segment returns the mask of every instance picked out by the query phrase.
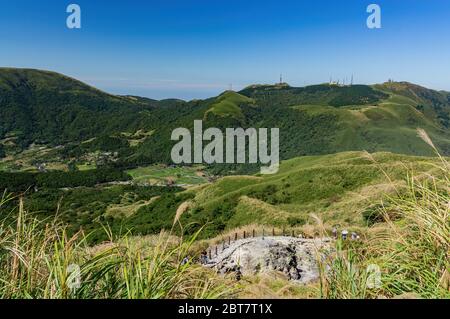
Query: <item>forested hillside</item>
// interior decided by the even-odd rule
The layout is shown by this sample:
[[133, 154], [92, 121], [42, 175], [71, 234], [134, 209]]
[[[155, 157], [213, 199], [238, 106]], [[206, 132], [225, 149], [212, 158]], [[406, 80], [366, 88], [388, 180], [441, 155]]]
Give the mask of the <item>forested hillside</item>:
[[[114, 165], [131, 166], [155, 163], [171, 163], [170, 151], [174, 143], [170, 139], [173, 129], [179, 127], [192, 129], [194, 120], [204, 120], [204, 127], [253, 127], [280, 128], [280, 152], [282, 160], [299, 156], [329, 154], [338, 152], [366, 150], [372, 152], [385, 151], [414, 155], [432, 155], [430, 148], [419, 141], [415, 131], [419, 126], [428, 132], [443, 154], [450, 154], [450, 132], [449, 127], [450, 109], [448, 93], [435, 91], [407, 83], [388, 83], [371, 86], [362, 85], [342, 86], [325, 84], [296, 88], [286, 84], [270, 85], [252, 85], [239, 92], [227, 91], [216, 97], [204, 100], [183, 101], [175, 99], [159, 101], [131, 96], [114, 96], [98, 90], [71, 78], [53, 72], [23, 69], [4, 69], [0, 70], [0, 157], [17, 154], [34, 144], [57, 149], [56, 153], [65, 163], [75, 162], [96, 152], [114, 154]], [[244, 168], [223, 166], [214, 169], [224, 172], [236, 169], [244, 173]]]

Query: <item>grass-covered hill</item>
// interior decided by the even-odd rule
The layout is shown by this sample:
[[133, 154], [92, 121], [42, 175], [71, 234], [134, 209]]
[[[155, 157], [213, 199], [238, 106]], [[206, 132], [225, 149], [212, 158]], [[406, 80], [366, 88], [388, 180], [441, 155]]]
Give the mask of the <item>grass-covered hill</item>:
[[[332, 155], [299, 157], [282, 162], [280, 170], [276, 175], [253, 175], [224, 177], [213, 183], [204, 184], [185, 190], [178, 187], [152, 187], [121, 183], [97, 184], [94, 178], [103, 183], [113, 180], [126, 180], [126, 176], [119, 172], [95, 171], [86, 172], [33, 174], [19, 173], [11, 177], [16, 184], [22, 179], [33, 179], [26, 185], [36, 185], [38, 190], [29, 189], [25, 195], [25, 208], [41, 219], [54, 218], [55, 214], [68, 225], [72, 234], [81, 228], [92, 233], [91, 240], [97, 243], [107, 239], [103, 227], [108, 224], [116, 235], [131, 230], [135, 235], [156, 234], [162, 229], [171, 230], [178, 207], [185, 201], [190, 201], [190, 209], [182, 215], [181, 221], [187, 232], [192, 233], [204, 226], [201, 236], [208, 239], [228, 230], [252, 224], [258, 224], [281, 228], [299, 227], [311, 222], [310, 215], [315, 214], [329, 226], [338, 224], [359, 227], [370, 225], [376, 218], [376, 212], [382, 199], [386, 200], [386, 194], [394, 195], [405, 186], [407, 173], [413, 172], [417, 176], [436, 175], [437, 158], [417, 157], [385, 153], [346, 152]], [[15, 184], [8, 180], [8, 173], [2, 173], [1, 190]], [[9, 203], [12, 209], [18, 204], [16, 200]]]
[[363, 85], [344, 86], [323, 84], [309, 86], [300, 88], [292, 87], [286, 84], [279, 84], [277, 85], [252, 85], [239, 92], [242, 94], [257, 99], [270, 101], [276, 105], [294, 105], [298, 104], [317, 105], [326, 105], [338, 107], [352, 105], [368, 105], [379, 102], [378, 101], [388, 96], [382, 92], [377, 91], [369, 86]]
[[[224, 119], [230, 119], [229, 123], [232, 124], [233, 122], [239, 126], [245, 126], [247, 120], [244, 114], [244, 110], [241, 108], [248, 108], [254, 106], [255, 102], [254, 100], [243, 95], [236, 93], [232, 91], [226, 91], [218, 97], [205, 113], [204, 120], [208, 122], [214, 121], [214, 119], [219, 122]], [[222, 122], [221, 124], [226, 124]]]
[[406, 185], [405, 178], [407, 172], [415, 171], [417, 175], [434, 172], [437, 161], [430, 158], [405, 156], [388, 153], [376, 153], [372, 155], [362, 152], [347, 152], [333, 155], [300, 157], [283, 162], [280, 170], [277, 174], [270, 176], [235, 176], [225, 177], [213, 184], [191, 192], [194, 209], [188, 219], [213, 222], [217, 228], [231, 228], [256, 223], [289, 227], [301, 225], [307, 222], [310, 214], [315, 214], [328, 224], [354, 225], [367, 226], [368, 209], [373, 208], [385, 198], [385, 193], [395, 193], [395, 186], [399, 190]]
[[[369, 196], [376, 191], [370, 186], [379, 182], [370, 162], [391, 177], [390, 184], [378, 184], [377, 189], [384, 186], [399, 187], [398, 171], [406, 164], [414, 169], [402, 196], [395, 196], [379, 211], [389, 223], [379, 219], [374, 227], [358, 230], [362, 240], [352, 241], [338, 240], [329, 244], [331, 249], [317, 249], [311, 255], [303, 257], [305, 241], [285, 249], [304, 258], [316, 260], [320, 273], [318, 281], [305, 285], [298, 285], [280, 271], [260, 272], [258, 268], [237, 281], [233, 272], [225, 276], [219, 275], [216, 269], [211, 270], [197, 265], [200, 252], [208, 248], [224, 244], [223, 240], [238, 230], [231, 230], [219, 237], [206, 241], [197, 241], [196, 235], [179, 237], [172, 231], [162, 232], [157, 236], [132, 236], [128, 232], [114, 233], [106, 242], [96, 246], [87, 246], [92, 234], [85, 236], [83, 232], [70, 235], [67, 228], [52, 216], [43, 223], [32, 215], [21, 203], [13, 210], [17, 214], [10, 220], [0, 220], [0, 245], [6, 249], [0, 249], [0, 298], [96, 299], [100, 298], [127, 299], [182, 298], [305, 298], [354, 299], [367, 298], [374, 299], [449, 298], [449, 206], [449, 178], [448, 163], [443, 159], [438, 165], [432, 165], [437, 159], [414, 158], [389, 154], [374, 154], [368, 163], [370, 156], [359, 153], [346, 153], [333, 156], [299, 158], [283, 163], [282, 171], [270, 181], [264, 178], [255, 181], [254, 188], [248, 179], [225, 179], [219, 182], [225, 197], [233, 196], [233, 185], [239, 193], [253, 191], [253, 197], [270, 197], [274, 191], [261, 191], [261, 185], [277, 185], [277, 181], [292, 177], [299, 182], [299, 187], [313, 195], [304, 196], [298, 190], [299, 203], [307, 197], [320, 199], [320, 190], [328, 194], [331, 186], [320, 186], [322, 181], [330, 180], [336, 183], [332, 192], [339, 193], [340, 187], [350, 190], [355, 189], [355, 203], [359, 202], [357, 195], [365, 197], [360, 190], [365, 188]], [[141, 201], [137, 214], [131, 209], [127, 210], [127, 221], [148, 221], [137, 225], [142, 230], [156, 220], [157, 211], [149, 208], [169, 208], [188, 194], [169, 197], [160, 189], [149, 188], [135, 189], [128, 187], [120, 189], [116, 186], [100, 195], [93, 192], [73, 191], [71, 195], [78, 195], [82, 200], [62, 208], [61, 211], [94, 205], [101, 200], [109, 200], [111, 205], [126, 205], [132, 191]], [[316, 226], [306, 225], [300, 229], [311, 236], [326, 236], [330, 226], [321, 224], [321, 215], [315, 219]], [[204, 204], [202, 197], [220, 198], [219, 190], [214, 185], [204, 188], [191, 206]], [[72, 276], [66, 266], [75, 264], [80, 266], [82, 279], [77, 290], [68, 284]], [[268, 213], [262, 205], [252, 203], [251, 208], [259, 209], [264, 219], [257, 222], [264, 223], [269, 214], [281, 219], [286, 213], [274, 209]], [[176, 218], [165, 223], [176, 225], [180, 215], [185, 221], [193, 218], [191, 212], [178, 209]], [[362, 168], [368, 171], [367, 186], [357, 186], [358, 175]], [[11, 212], [7, 197], [0, 198], [0, 216]], [[244, 247], [246, 242], [240, 241], [246, 258], [253, 259], [262, 254]], [[381, 280], [371, 281], [373, 265], [382, 270]], [[432, 167], [441, 173], [436, 175], [422, 174]], [[92, 216], [86, 216], [82, 228], [92, 224]], [[314, 186], [305, 187], [302, 175], [310, 179]], [[292, 259], [292, 267], [306, 266]], [[334, 167], [337, 176], [327, 172], [328, 167]], [[117, 200], [122, 192], [127, 192], [121, 203]], [[339, 181], [341, 176], [347, 176], [348, 184]], [[166, 219], [174, 217], [175, 212], [166, 213]], [[314, 176], [308, 176], [308, 170], [315, 170]], [[255, 224], [243, 229], [251, 232]], [[104, 216], [98, 216], [98, 222], [105, 221]], [[149, 196], [154, 196], [149, 203], [144, 200]], [[283, 259], [290, 260], [280, 249]], [[287, 190], [292, 191], [293, 187], [285, 185]], [[117, 214], [111, 207], [109, 214]], [[273, 258], [272, 248], [268, 255]], [[422, 133], [425, 141], [429, 139]]]
[[62, 144], [71, 141], [82, 141], [89, 138], [105, 134], [114, 134], [119, 131], [144, 124], [139, 119], [139, 113], [143, 108], [138, 102], [128, 98], [113, 96], [100, 91], [76, 80], [56, 73], [24, 69], [9, 69], [1, 68], [0, 73], [0, 137], [15, 137], [18, 144], [25, 146], [33, 142], [42, 143]]
[[302, 88], [292, 88], [288, 86], [255, 86], [245, 89], [241, 93], [257, 100], [262, 110], [261, 125], [265, 127], [280, 126], [282, 141], [281, 153], [284, 159], [300, 155], [327, 154], [343, 151], [366, 150], [370, 152], [385, 151], [414, 155], [432, 155], [431, 150], [416, 137], [416, 128], [421, 127], [427, 130], [445, 154], [449, 152], [449, 137], [450, 129], [445, 119], [450, 113], [450, 108], [443, 93], [404, 83], [404, 87], [410, 87], [410, 91], [427, 92], [427, 95], [417, 93], [415, 98], [409, 97], [406, 92], [392, 90], [388, 84], [378, 85], [373, 87], [357, 85], [344, 87], [332, 85], [319, 85]]
[[64, 160], [72, 160], [97, 151], [118, 153], [119, 162], [127, 166], [154, 163], [170, 163], [170, 152], [174, 142], [170, 141], [172, 130], [178, 127], [192, 128], [194, 119], [203, 119], [205, 127], [280, 127], [280, 153], [283, 160], [300, 156], [329, 154], [346, 151], [392, 152], [413, 155], [432, 155], [430, 148], [419, 141], [416, 135], [416, 128], [421, 127], [427, 131], [443, 154], [450, 154], [450, 131], [449, 127], [450, 109], [449, 94], [428, 89], [408, 83], [388, 83], [371, 86], [362, 85], [342, 86], [325, 84], [296, 88], [286, 84], [274, 85], [252, 85], [239, 92], [227, 91], [216, 97], [204, 100], [185, 101], [173, 99], [159, 101], [131, 96], [114, 96], [98, 90], [69, 77], [52, 72], [24, 69], [0, 68], [0, 158], [25, 149], [32, 143], [53, 147], [63, 145], [59, 152]]

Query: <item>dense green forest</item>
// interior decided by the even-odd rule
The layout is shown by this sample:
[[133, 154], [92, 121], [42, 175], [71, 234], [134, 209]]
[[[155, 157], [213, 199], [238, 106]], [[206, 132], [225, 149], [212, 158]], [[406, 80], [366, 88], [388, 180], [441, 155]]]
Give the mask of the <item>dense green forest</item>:
[[44, 188], [71, 188], [84, 186], [88, 187], [92, 187], [98, 184], [119, 181], [126, 181], [131, 179], [131, 177], [125, 173], [119, 170], [111, 168], [109, 169], [103, 168], [94, 170], [80, 172], [76, 171], [69, 172], [57, 171], [42, 173], [18, 172], [11, 173], [7, 172], [0, 172], [0, 189], [12, 192], [22, 192], [36, 187], [37, 189]]

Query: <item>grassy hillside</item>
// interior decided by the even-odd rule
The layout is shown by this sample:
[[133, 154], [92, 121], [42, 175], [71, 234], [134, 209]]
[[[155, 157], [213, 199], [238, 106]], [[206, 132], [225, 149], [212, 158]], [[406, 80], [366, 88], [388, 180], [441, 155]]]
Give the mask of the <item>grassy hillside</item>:
[[277, 105], [289, 105], [304, 104], [327, 105], [337, 107], [352, 105], [371, 105], [376, 103], [388, 95], [369, 86], [363, 85], [343, 86], [323, 84], [304, 87], [300, 88], [292, 87], [286, 84], [279, 84], [277, 85], [256, 85], [250, 86], [239, 92], [240, 94], [260, 100], [269, 100]]
[[[321, 280], [304, 286], [291, 281], [279, 271], [260, 274], [247, 274], [238, 282], [232, 274], [220, 276], [214, 271], [196, 265], [199, 253], [209, 243], [196, 241], [198, 233], [191, 237], [176, 237], [173, 232], [161, 232], [159, 236], [132, 237], [128, 234], [124, 236], [110, 236], [108, 242], [93, 247], [87, 245], [87, 239], [82, 231], [70, 237], [65, 227], [59, 223], [58, 217], [49, 219], [44, 223], [27, 213], [21, 200], [12, 221], [0, 221], [0, 246], [6, 249], [0, 249], [0, 297], [17, 299], [26, 298], [71, 299], [141, 299], [174, 298], [202, 299], [239, 297], [244, 298], [367, 298], [374, 299], [437, 298], [448, 299], [450, 280], [448, 275], [449, 263], [449, 177], [448, 162], [441, 158], [440, 162], [432, 167], [441, 173], [423, 178], [413, 172], [408, 179], [408, 186], [403, 194], [392, 198], [392, 207], [385, 206], [382, 211], [385, 222], [370, 228], [360, 241], [336, 240], [334, 250], [321, 250], [317, 257]], [[282, 174], [294, 172], [296, 167], [310, 168], [328, 166], [326, 158], [305, 158], [301, 163], [291, 162], [284, 166]], [[408, 158], [375, 153], [374, 158], [379, 166], [399, 164]], [[340, 154], [330, 159], [336, 159], [340, 164], [363, 165], [364, 158], [355, 154]], [[69, 283], [74, 283], [70, 265], [79, 265], [81, 277], [80, 286], [76, 289]], [[7, 205], [9, 198], [3, 196], [0, 200], [0, 216], [9, 211]], [[436, 160], [410, 159], [414, 166], [420, 162], [430, 164]], [[374, 277], [373, 267], [381, 269], [381, 276]], [[240, 186], [251, 185], [247, 179]], [[326, 230], [322, 226], [320, 234], [326, 235]], [[214, 246], [221, 242], [210, 241]], [[181, 215], [177, 214], [174, 225]], [[430, 139], [423, 133], [425, 141]]]
[[215, 102], [205, 114], [205, 120], [208, 120], [208, 116], [212, 114], [213, 115], [224, 118], [230, 117], [238, 121], [241, 125], [245, 123], [245, 117], [241, 108], [243, 106], [254, 105], [255, 101], [254, 100], [235, 92], [231, 91], [227, 91], [218, 97]]
[[145, 126], [145, 122], [139, 118], [139, 113], [142, 109], [141, 103], [125, 97], [119, 97], [107, 94], [71, 78], [51, 72], [23, 69], [2, 69], [0, 71], [0, 138], [8, 137], [15, 138], [15, 143], [21, 146], [26, 146], [32, 143], [51, 144], [55, 145], [75, 141], [81, 142], [87, 139], [101, 135], [108, 135], [129, 129], [130, 127]]
[[158, 165], [153, 165], [146, 167], [141, 167], [128, 171], [128, 174], [132, 177], [134, 182], [144, 184], [173, 184], [194, 185], [206, 183], [208, 181], [199, 167], [169, 167]]
[[[371, 87], [365, 86], [343, 87], [324, 85], [302, 88], [260, 86], [249, 88], [239, 92], [257, 100], [262, 110], [258, 118], [262, 127], [280, 127], [282, 159], [287, 159], [298, 156], [336, 153], [344, 151], [366, 150], [370, 152], [386, 151], [412, 155], [433, 155], [431, 148], [420, 141], [416, 134], [416, 130], [419, 126], [427, 131], [444, 154], [449, 154], [450, 130], [438, 118], [435, 112], [425, 110], [440, 110], [442, 115], [450, 112], [449, 104], [441, 104], [436, 108], [435, 96], [443, 97], [439, 92], [422, 88], [420, 89], [429, 93], [421, 98], [412, 99], [399, 92], [387, 89], [384, 85]], [[420, 108], [426, 102], [429, 108]]]
[[[431, 149], [418, 141], [415, 132], [417, 127], [424, 128], [431, 136], [443, 154], [450, 154], [450, 136], [449, 123], [450, 105], [448, 93], [435, 91], [407, 83], [388, 83], [372, 86], [361, 85], [341, 86], [324, 84], [298, 88], [286, 84], [274, 85], [252, 85], [239, 92], [227, 91], [217, 97], [204, 100], [183, 101], [174, 99], [159, 101], [139, 97], [110, 95], [63, 75], [46, 71], [2, 68], [0, 72], [0, 157], [6, 157], [10, 164], [18, 153], [29, 148], [33, 143], [52, 148], [60, 146], [55, 157], [60, 157], [66, 167], [72, 162], [75, 166], [92, 165], [102, 165], [105, 161], [92, 160], [97, 152], [115, 153], [114, 162], [126, 167], [159, 163], [171, 163], [170, 151], [174, 143], [170, 139], [173, 129], [180, 127], [192, 129], [194, 120], [204, 119], [204, 127], [280, 127], [280, 154], [283, 160], [308, 155], [321, 155], [347, 151], [391, 152], [412, 155], [432, 155]], [[246, 173], [256, 171], [257, 167], [240, 167], [214, 166], [215, 171], [226, 173], [235, 170]]]
[[165, 221], [174, 218], [177, 206], [188, 199], [191, 203], [191, 210], [182, 216], [183, 224], [190, 225], [192, 232], [200, 225], [207, 225], [202, 235], [206, 237], [217, 235], [224, 230], [255, 223], [281, 227], [294, 227], [303, 225], [309, 222], [310, 214], [314, 213], [329, 225], [338, 224], [343, 225], [366, 226], [369, 221], [363, 217], [379, 204], [385, 193], [395, 192], [394, 184], [399, 189], [406, 185], [405, 178], [407, 171], [411, 169], [419, 174], [432, 173], [435, 169], [436, 160], [431, 158], [405, 156], [388, 153], [378, 153], [371, 155], [360, 152], [348, 152], [334, 155], [302, 157], [289, 160], [282, 163], [279, 173], [272, 176], [235, 176], [225, 177], [212, 184], [202, 186], [180, 193], [173, 194], [159, 198], [147, 206], [141, 207], [126, 223], [130, 226], [134, 224], [142, 234], [155, 231], [158, 227], [170, 228], [171, 224]]
[[[360, 227], [366, 226], [372, 222], [371, 212], [375, 211], [385, 194], [395, 192], [395, 187], [402, 188], [405, 184], [406, 173], [411, 170], [420, 174], [433, 173], [437, 159], [383, 153], [346, 152], [333, 155], [299, 157], [282, 162], [280, 170], [277, 174], [265, 176], [252, 175], [223, 177], [215, 182], [203, 184], [184, 190], [178, 187], [149, 187], [141, 184], [154, 181], [158, 184], [167, 183], [167, 178], [173, 178], [173, 182], [179, 184], [194, 184], [205, 181], [196, 168], [147, 167], [129, 171], [137, 184], [121, 183], [97, 184], [108, 181], [131, 178], [118, 171], [110, 170], [107, 175], [99, 170], [62, 173], [57, 172], [43, 173], [2, 173], [0, 189], [25, 191], [25, 207], [43, 219], [58, 215], [69, 227], [72, 234], [81, 228], [95, 233], [91, 238], [95, 243], [106, 239], [103, 227], [108, 224], [114, 233], [120, 234], [130, 230], [137, 235], [154, 234], [163, 229], [170, 229], [179, 205], [186, 201], [190, 202], [190, 209], [180, 219], [190, 234], [206, 225], [201, 235], [205, 238], [213, 237], [227, 230], [255, 223], [279, 228], [299, 227], [311, 222], [311, 214], [317, 215], [329, 226], [336, 224]], [[18, 201], [12, 201], [10, 205], [15, 206]]]
[[211, 231], [214, 232], [253, 223], [281, 226], [298, 226], [308, 222], [310, 214], [315, 213], [328, 224], [355, 225], [363, 226], [368, 222], [362, 217], [365, 211], [378, 203], [385, 194], [394, 191], [387, 176], [400, 188], [405, 185], [404, 179], [406, 171], [410, 169], [422, 173], [434, 171], [435, 159], [405, 156], [388, 153], [378, 153], [371, 155], [359, 152], [350, 152], [333, 155], [296, 158], [283, 162], [278, 174], [271, 176], [240, 176], [226, 177], [211, 185], [189, 192], [192, 196], [193, 208], [187, 220], [197, 220], [201, 223], [212, 222]]
[[440, 92], [432, 90], [407, 82], [390, 82], [380, 85], [376, 85], [375, 88], [402, 97], [402, 102], [409, 104], [414, 105], [416, 109], [445, 128], [450, 128], [450, 121], [449, 96], [448, 92]]

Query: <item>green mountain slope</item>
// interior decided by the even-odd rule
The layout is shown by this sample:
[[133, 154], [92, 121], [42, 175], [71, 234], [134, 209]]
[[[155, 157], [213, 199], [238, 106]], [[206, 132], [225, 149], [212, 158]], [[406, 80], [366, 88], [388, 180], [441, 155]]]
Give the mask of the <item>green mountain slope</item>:
[[190, 221], [196, 220], [200, 223], [212, 222], [211, 232], [215, 232], [254, 223], [289, 227], [308, 222], [310, 214], [315, 214], [329, 224], [356, 225], [363, 226], [366, 222], [363, 218], [363, 212], [384, 198], [385, 194], [394, 192], [395, 186], [399, 189], [406, 184], [405, 177], [408, 169], [414, 170], [417, 174], [434, 172], [436, 160], [431, 158], [415, 157], [385, 153], [377, 153], [370, 156], [361, 152], [349, 152], [332, 155], [300, 157], [283, 162], [277, 175], [269, 176], [238, 176], [226, 177], [211, 185], [191, 191], [194, 208], [186, 219]]
[[[311, 87], [298, 88], [271, 86], [258, 86], [249, 88], [239, 92], [258, 101], [265, 114], [261, 118], [261, 126], [268, 127], [279, 125], [282, 137], [282, 150], [283, 158], [289, 158], [301, 155], [337, 153], [341, 151], [366, 150], [371, 152], [386, 151], [415, 155], [431, 155], [429, 148], [418, 139], [415, 132], [417, 127], [425, 128], [441, 148], [444, 153], [449, 154], [449, 128], [440, 119], [450, 114], [450, 106], [444, 102], [442, 93], [410, 85], [415, 88], [428, 93], [414, 99], [405, 97], [403, 93], [390, 90], [384, 85], [371, 87], [358, 85], [345, 87], [329, 85], [319, 85]], [[441, 98], [438, 105], [436, 96]], [[420, 105], [428, 105], [422, 109]]]
[[[181, 221], [187, 233], [192, 233], [204, 226], [201, 236], [204, 238], [213, 237], [227, 230], [251, 224], [260, 224], [269, 227], [296, 227], [313, 222], [310, 214], [315, 214], [329, 226], [334, 225], [362, 227], [368, 224], [367, 215], [375, 212], [382, 199], [386, 200], [386, 194], [394, 194], [405, 186], [407, 173], [413, 171], [416, 176], [437, 176], [439, 172], [439, 159], [435, 158], [417, 157], [386, 153], [345, 152], [332, 155], [299, 157], [282, 162], [279, 172], [275, 175], [265, 176], [253, 175], [224, 177], [211, 184], [206, 184], [185, 190], [177, 187], [153, 187], [115, 184], [99, 186], [88, 185], [83, 187], [64, 189], [52, 184], [64, 183], [63, 178], [52, 180], [50, 176], [35, 177], [49, 184], [47, 188], [43, 187], [37, 192], [28, 192], [25, 201], [26, 208], [41, 218], [53, 217], [57, 209], [63, 221], [67, 223], [71, 232], [77, 232], [81, 227], [88, 232], [95, 231], [92, 238], [95, 242], [107, 239], [102, 226], [107, 223], [116, 235], [131, 229], [135, 235], [141, 235], [158, 233], [162, 229], [171, 229], [175, 215], [179, 206], [186, 201], [190, 202], [190, 209], [182, 215]], [[83, 180], [79, 173], [65, 176], [75, 178], [75, 183]], [[84, 174], [89, 177], [93, 174]]]
[[214, 103], [205, 113], [204, 120], [208, 122], [214, 121], [214, 118], [228, 118], [235, 121], [238, 125], [242, 126], [245, 125], [246, 119], [243, 113], [242, 107], [250, 107], [254, 106], [255, 102], [254, 100], [245, 96], [240, 94], [233, 91], [227, 91], [219, 96]]
[[437, 173], [438, 158], [416, 157], [386, 153], [369, 154], [361, 152], [347, 152], [332, 155], [300, 157], [284, 161], [278, 173], [270, 176], [233, 176], [225, 177], [212, 184], [157, 199], [149, 205], [142, 207], [122, 223], [142, 234], [154, 232], [162, 228], [170, 228], [178, 206], [184, 201], [189, 200], [192, 208], [182, 216], [182, 225], [192, 225], [186, 229], [193, 231], [201, 225], [207, 225], [201, 236], [207, 237], [217, 235], [223, 231], [255, 223], [269, 226], [288, 227], [299, 226], [311, 221], [310, 214], [315, 214], [329, 225], [338, 224], [343, 225], [364, 226], [368, 223], [364, 218], [364, 213], [379, 204], [386, 194], [392, 194], [406, 186], [406, 178], [408, 170], [413, 170], [417, 177], [421, 174]]
[[[330, 154], [345, 151], [393, 152], [414, 155], [432, 155], [430, 148], [422, 143], [416, 136], [416, 128], [420, 127], [426, 130], [444, 154], [450, 154], [450, 131], [449, 127], [450, 101], [448, 92], [438, 92], [407, 83], [388, 83], [372, 86], [361, 85], [341, 86], [324, 84], [298, 88], [286, 84], [274, 85], [252, 85], [239, 92], [227, 91], [217, 97], [203, 100], [184, 101], [171, 99], [161, 101], [131, 96], [114, 96], [57, 73], [36, 70], [0, 68], [0, 157], [22, 150], [32, 143], [65, 146], [60, 152], [62, 157], [72, 161], [86, 154], [97, 151], [108, 152], [118, 152], [118, 164], [129, 166], [159, 162], [170, 163], [170, 152], [174, 143], [170, 139], [173, 129], [179, 127], [192, 129], [194, 120], [204, 120], [204, 127], [280, 127], [280, 153], [283, 160], [299, 156]], [[235, 170], [239, 172], [254, 171], [257, 167], [239, 167], [221, 166], [215, 168], [219, 171]]]
[[129, 98], [110, 95], [75, 80], [56, 73], [24, 69], [0, 69], [0, 138], [8, 134], [15, 136], [19, 144], [24, 146], [32, 142], [57, 144], [72, 141], [80, 141], [103, 134], [111, 134], [129, 127], [135, 127], [146, 124], [140, 120], [138, 115], [142, 108], [139, 102]]

